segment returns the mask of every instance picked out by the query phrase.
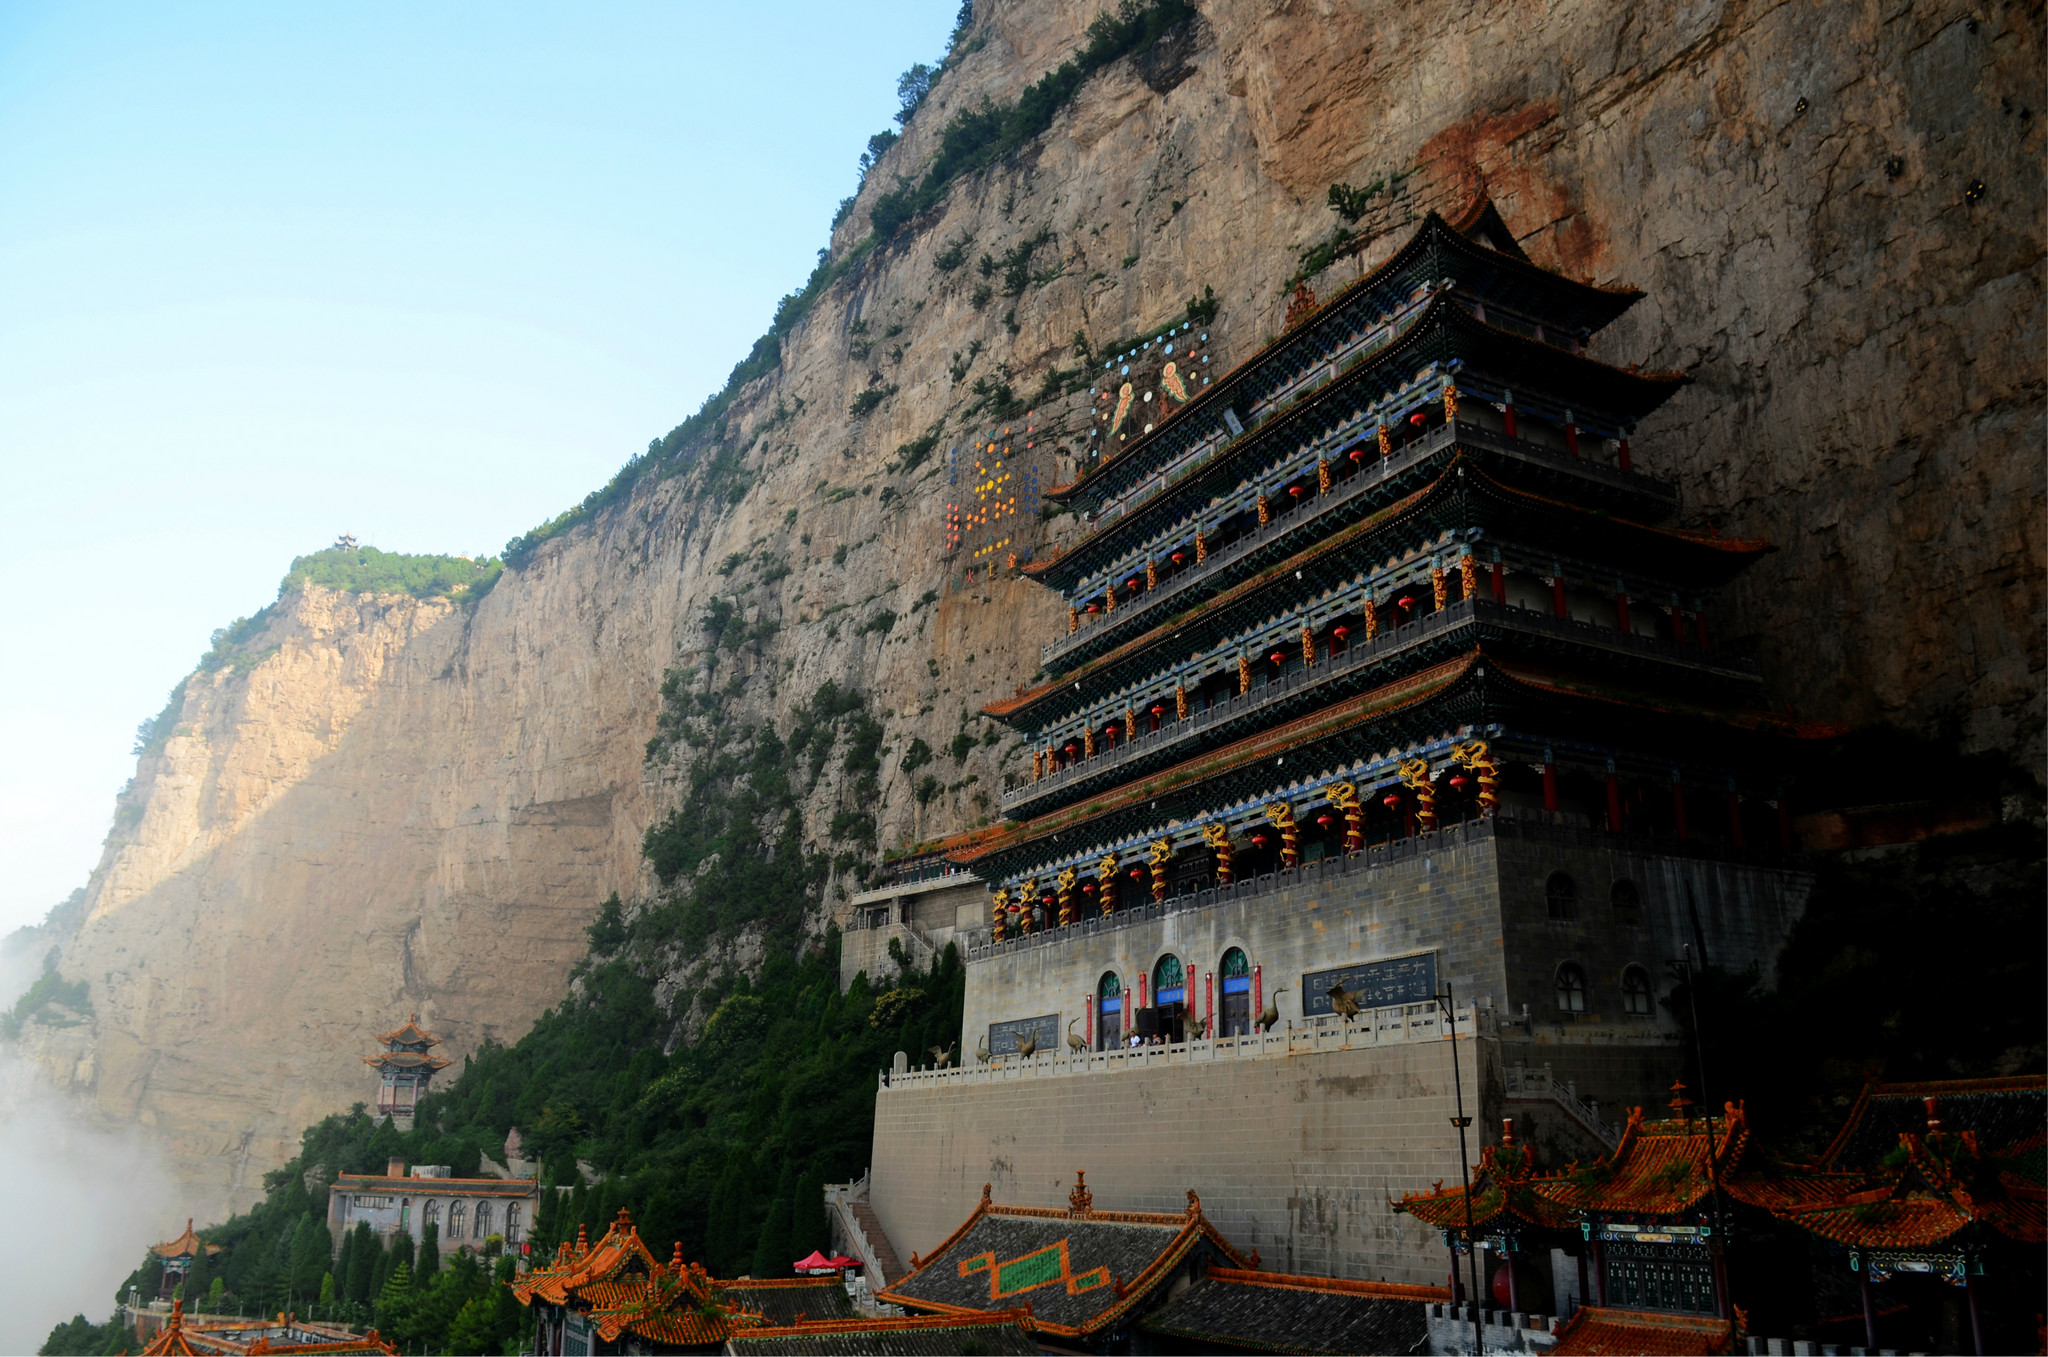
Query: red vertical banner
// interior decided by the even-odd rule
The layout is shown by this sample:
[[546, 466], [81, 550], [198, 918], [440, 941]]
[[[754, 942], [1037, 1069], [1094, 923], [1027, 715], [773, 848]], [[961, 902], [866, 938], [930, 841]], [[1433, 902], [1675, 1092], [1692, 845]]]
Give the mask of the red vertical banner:
[[[1147, 977], [1141, 973], [1137, 978], [1138, 1009], [1146, 1007], [1146, 989]], [[1132, 1021], [1135, 1025], [1135, 1014], [1132, 1014]]]
[[1095, 1045], [1095, 1025], [1096, 1007], [1093, 995], [1084, 995], [1083, 1005], [1086, 1023], [1085, 1028], [1085, 1037], [1087, 1048], [1091, 1051]]
[[1262, 965], [1255, 965], [1252, 969], [1252, 1020], [1255, 1024], [1263, 1011]]
[[1204, 1010], [1206, 1018], [1205, 1032], [1212, 1041], [1215, 1037], [1214, 977], [1213, 972], [1205, 972], [1204, 981]]

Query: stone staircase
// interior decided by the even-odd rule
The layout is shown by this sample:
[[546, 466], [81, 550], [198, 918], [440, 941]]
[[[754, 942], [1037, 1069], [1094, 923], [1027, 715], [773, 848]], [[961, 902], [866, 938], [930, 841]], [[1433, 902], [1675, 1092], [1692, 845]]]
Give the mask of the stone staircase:
[[899, 1259], [888, 1236], [869, 1202], [865, 1200], [856, 1200], [846, 1204], [872, 1251], [876, 1262], [883, 1273], [886, 1285], [893, 1285], [907, 1275], [908, 1270]]

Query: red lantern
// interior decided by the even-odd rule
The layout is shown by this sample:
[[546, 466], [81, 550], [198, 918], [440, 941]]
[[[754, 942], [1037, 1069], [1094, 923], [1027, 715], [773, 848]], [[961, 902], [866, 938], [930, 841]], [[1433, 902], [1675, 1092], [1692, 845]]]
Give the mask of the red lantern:
[[1274, 651], [1270, 657], [1271, 661], [1278, 664], [1284, 663], [1287, 657], [1285, 651]]
[[1156, 718], [1161, 717], [1164, 712], [1164, 707], [1156, 705], [1150, 708], [1150, 715]]
[[1064, 747], [1064, 751], [1070, 756], [1074, 754], [1077, 750], [1077, 744], [1069, 743]]
[[1463, 775], [1455, 775], [1450, 780], [1450, 785], [1455, 789], [1461, 791], [1467, 786], [1468, 781]]
[[1129, 873], [1130, 877], [1135, 880], [1140, 879], [1143, 875], [1143, 870], [1139, 868], [1132, 868]]
[[1252, 841], [1256, 847], [1263, 848], [1267, 842], [1267, 836], [1260, 834], [1253, 834]]
[[1339, 626], [1333, 629], [1333, 635], [1341, 640], [1349, 635], [1349, 629], [1343, 626]]
[[1097, 612], [1099, 605], [1090, 602], [1086, 609], [1086, 613], [1093, 614]]
[[1404, 595], [1397, 600], [1397, 605], [1403, 609], [1412, 609], [1415, 605], [1415, 601], [1413, 597]]
[[1298, 497], [1304, 492], [1300, 486], [1289, 486], [1287, 492], [1292, 496]]
[[1332, 817], [1327, 814], [1317, 815], [1316, 822], [1319, 826], [1328, 826], [1332, 821]]
[[1425, 413], [1421, 411], [1418, 411], [1409, 417], [1409, 421], [1412, 425], [1419, 426], [1423, 424], [1426, 418]]
[[1398, 793], [1390, 793], [1382, 799], [1382, 804], [1391, 809], [1397, 807], [1400, 803], [1400, 799]]
[[1134, 576], [1127, 580], [1127, 587], [1135, 588], [1140, 581], [1140, 577]]
[[1175, 565], [1181, 564], [1184, 559], [1182, 553], [1176, 552], [1171, 554], [1170, 558]]
[[1093, 893], [1096, 889], [1095, 883], [1091, 882], [1083, 884], [1083, 888], [1084, 893]]
[[1365, 449], [1361, 446], [1348, 454], [1349, 460], [1356, 462], [1361, 462], [1366, 454]]

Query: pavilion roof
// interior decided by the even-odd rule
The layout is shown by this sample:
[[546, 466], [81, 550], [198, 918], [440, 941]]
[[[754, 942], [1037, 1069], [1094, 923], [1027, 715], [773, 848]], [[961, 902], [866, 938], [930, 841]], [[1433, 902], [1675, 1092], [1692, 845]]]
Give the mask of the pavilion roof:
[[419, 1025], [417, 1013], [410, 1015], [407, 1023], [392, 1031], [379, 1036], [376, 1040], [390, 1044], [430, 1045], [440, 1044], [441, 1039], [429, 1033]]
[[186, 1226], [181, 1235], [169, 1241], [151, 1246], [151, 1251], [166, 1259], [194, 1256], [201, 1247], [205, 1248], [209, 1256], [220, 1252], [223, 1246], [216, 1244], [207, 1244], [193, 1231], [193, 1218], [188, 1218]]
[[[1498, 1146], [1483, 1146], [1473, 1180], [1476, 1190], [1472, 1195], [1471, 1228], [1484, 1234], [1497, 1220], [1504, 1229], [1520, 1223], [1543, 1229], [1569, 1229], [1575, 1226], [1576, 1213], [1540, 1194], [1535, 1185], [1548, 1179], [1537, 1173], [1533, 1148], [1509, 1140]], [[1393, 1207], [1458, 1236], [1466, 1234], [1466, 1190], [1463, 1185], [1445, 1186], [1440, 1180], [1429, 1191], [1407, 1194]]]
[[1871, 1168], [1897, 1148], [1902, 1135], [1924, 1131], [1927, 1117], [1926, 1098], [1937, 1098], [1941, 1123], [1950, 1133], [1972, 1132], [1985, 1153], [2009, 1153], [2030, 1142], [2037, 1144], [2048, 1121], [2048, 1075], [2027, 1074], [1983, 1079], [1866, 1083], [1841, 1128], [1820, 1159], [1828, 1168]]
[[1730, 1321], [1712, 1317], [1582, 1306], [1563, 1327], [1549, 1353], [1563, 1357], [1589, 1357], [1610, 1353], [1623, 1357], [1686, 1357], [1693, 1354], [1721, 1354], [1733, 1351], [1737, 1335]]
[[403, 1051], [390, 1051], [362, 1057], [363, 1062], [379, 1068], [408, 1069], [423, 1069], [431, 1073], [447, 1067], [454, 1062], [422, 1053]]
[[1337, 1279], [1212, 1267], [1188, 1289], [1142, 1321], [1145, 1331], [1188, 1340], [1203, 1347], [1222, 1345], [1234, 1350], [1292, 1353], [1401, 1353], [1419, 1351], [1426, 1344], [1428, 1325], [1425, 1303], [1449, 1301], [1447, 1288]]
[[1533, 1183], [1534, 1190], [1555, 1205], [1578, 1211], [1606, 1214], [1670, 1215], [1696, 1208], [1711, 1192], [1717, 1179], [1725, 1187], [1738, 1170], [1751, 1135], [1743, 1107], [1727, 1103], [1723, 1114], [1709, 1122], [1704, 1116], [1645, 1121], [1641, 1107], [1632, 1109], [1616, 1149], [1596, 1163]]
[[1236, 1267], [1252, 1266], [1206, 1219], [1192, 1190], [1185, 1213], [1095, 1211], [1084, 1183], [1077, 1180], [1069, 1210], [995, 1205], [985, 1185], [980, 1203], [961, 1226], [927, 1257], [912, 1256], [912, 1273], [877, 1294], [878, 1300], [936, 1314], [988, 1316], [1028, 1304], [1036, 1332], [1071, 1338], [1108, 1331], [1128, 1319], [1197, 1247]]
[[998, 1313], [894, 1318], [862, 1316], [825, 1321], [741, 1330], [728, 1339], [728, 1350], [736, 1354], [758, 1354], [762, 1357], [793, 1355], [824, 1357], [945, 1357], [972, 1349], [989, 1354], [1036, 1354], [1042, 1350], [1029, 1334], [1029, 1309], [1019, 1309]]
[[193, 1346], [184, 1329], [182, 1306], [182, 1299], [174, 1299], [171, 1313], [166, 1323], [142, 1350], [143, 1357], [196, 1357], [200, 1350]]

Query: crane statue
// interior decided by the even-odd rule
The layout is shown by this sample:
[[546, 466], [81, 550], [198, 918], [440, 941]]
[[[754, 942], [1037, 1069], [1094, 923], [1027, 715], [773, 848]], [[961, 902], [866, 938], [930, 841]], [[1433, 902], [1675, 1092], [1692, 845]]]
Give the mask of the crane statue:
[[1328, 996], [1333, 1012], [1341, 1016], [1347, 1025], [1361, 1013], [1361, 1007], [1356, 997], [1348, 993], [1341, 984], [1330, 986]]
[[1287, 986], [1279, 986], [1272, 991], [1258, 1019], [1258, 1024], [1263, 1032], [1270, 1032], [1280, 1020], [1277, 1008], [1277, 995], [1286, 990]]
[[1073, 1030], [1074, 1025], [1081, 1019], [1077, 1017], [1069, 1020], [1066, 1038], [1066, 1042], [1070, 1052], [1077, 1055], [1087, 1052], [1088, 1043], [1086, 1039], [1076, 1034]]

